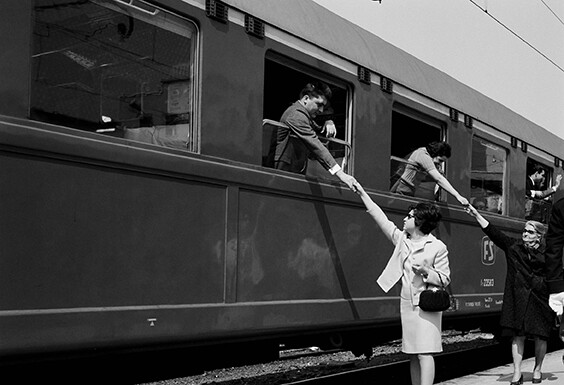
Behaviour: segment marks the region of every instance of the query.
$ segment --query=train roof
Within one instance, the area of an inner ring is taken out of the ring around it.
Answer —
[[[560,158],[564,158],[564,150],[561,138],[525,118],[499,103],[424,62],[312,1],[302,0],[223,0],[226,4],[261,19],[269,24],[312,43],[335,54],[391,79],[396,82],[470,116]]]

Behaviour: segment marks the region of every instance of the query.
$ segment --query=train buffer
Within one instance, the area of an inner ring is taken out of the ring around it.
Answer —
[[[508,384],[512,380],[513,368],[513,363],[478,372],[465,376],[438,383],[435,385],[491,385]],[[542,384],[564,384],[564,360],[563,362],[564,348],[547,353],[543,362],[542,371]],[[523,384],[528,384],[532,383],[533,370],[534,364],[534,356],[523,360],[521,368],[523,376]],[[511,353],[508,350],[508,355]]]

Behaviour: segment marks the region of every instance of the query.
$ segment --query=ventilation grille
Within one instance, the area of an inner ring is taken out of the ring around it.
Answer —
[[[263,22],[249,15],[245,15],[245,29],[247,33],[254,36],[262,39],[265,35],[265,27]]]
[[[521,142],[521,149],[523,152],[527,152],[528,146],[526,142],[522,141]]]
[[[371,82],[371,74],[369,69],[361,66],[358,66],[358,80],[363,83],[368,84],[372,83]]]
[[[392,80],[383,76],[381,76],[381,84],[380,82],[381,88],[384,92],[389,93],[391,94],[393,91],[393,84]]]
[[[459,119],[459,113],[456,109],[452,108],[450,108],[450,119],[453,121],[458,121]]]
[[[228,19],[228,9],[227,5],[215,0],[206,0],[206,15],[211,18],[215,20],[219,21],[223,23],[227,23]]]
[[[466,127],[471,128],[473,127],[473,118],[471,116],[467,115],[465,115],[464,118],[464,123]]]

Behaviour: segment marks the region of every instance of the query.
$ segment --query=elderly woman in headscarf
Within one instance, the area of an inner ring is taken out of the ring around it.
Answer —
[[[521,365],[526,338],[533,338],[535,342],[535,362],[532,383],[540,383],[542,379],[542,365],[547,349],[547,341],[550,335],[555,319],[555,314],[548,304],[548,290],[544,276],[544,263],[545,265],[543,238],[547,227],[538,221],[526,221],[521,238],[516,238],[507,236],[484,218],[471,204],[466,209],[467,213],[476,219],[483,231],[497,247],[503,250],[507,261],[507,269],[500,323],[502,330],[502,336],[510,337],[514,368],[513,377],[510,384],[514,385],[523,384],[523,377],[521,371]]]

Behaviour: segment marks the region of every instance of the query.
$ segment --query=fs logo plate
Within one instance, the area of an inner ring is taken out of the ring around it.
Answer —
[[[482,253],[481,257],[482,259],[482,263],[485,265],[493,265],[495,262],[495,248],[494,243],[489,239],[490,238],[486,236],[482,238],[482,245],[481,249]]]

